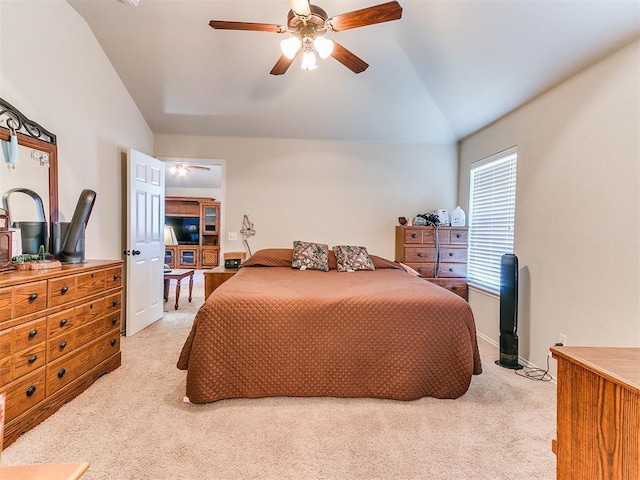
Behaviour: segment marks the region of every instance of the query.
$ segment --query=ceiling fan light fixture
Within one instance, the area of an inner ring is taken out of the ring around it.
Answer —
[[[301,68],[306,71],[314,70],[317,68],[317,64],[314,52],[312,51],[304,51],[303,56]]]
[[[282,53],[288,58],[291,59],[295,58],[301,46],[301,43],[299,39],[295,37],[291,37],[282,41],[281,41],[280,45]]]
[[[321,36],[315,38],[314,43],[314,47],[318,53],[321,59],[326,59],[332,54],[334,46],[334,42]]]
[[[308,0],[291,0],[291,8],[294,13],[298,16],[303,17],[310,17],[311,13],[309,2]]]

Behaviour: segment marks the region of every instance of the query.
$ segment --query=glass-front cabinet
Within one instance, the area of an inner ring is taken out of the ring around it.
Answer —
[[[211,198],[193,197],[177,197],[167,196],[165,207],[165,225],[172,227],[178,245],[165,245],[165,263],[171,268],[185,269],[190,268],[211,268],[219,265],[219,241],[220,203]]]

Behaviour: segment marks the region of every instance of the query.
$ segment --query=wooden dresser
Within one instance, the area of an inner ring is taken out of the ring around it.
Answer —
[[[558,361],[557,398],[557,437],[551,446],[557,457],[557,480],[587,480],[596,479],[619,480],[635,480],[640,478],[640,348],[566,347],[551,347],[552,356]]]
[[[435,236],[436,228],[431,226],[421,227],[412,227],[396,226],[395,260],[403,263],[416,270],[424,279],[437,284],[467,299],[468,291],[466,278],[467,272],[467,255],[468,229],[464,227],[438,227],[438,243]]]
[[[6,402],[4,444],[12,443],[20,434],[36,425],[91,385],[96,379],[120,366],[120,330],[122,293],[122,261],[90,261],[84,264],[68,265],[47,270],[13,271],[0,274],[0,391],[7,394]]]

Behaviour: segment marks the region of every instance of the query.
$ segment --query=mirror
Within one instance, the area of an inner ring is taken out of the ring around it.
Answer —
[[[48,251],[52,248],[51,236],[53,223],[58,221],[58,173],[56,137],[36,123],[28,119],[6,101],[0,98],[0,139],[8,141],[12,132],[15,132],[18,140],[18,161],[14,168],[9,169],[3,155],[0,152],[0,198],[8,191],[15,188],[26,188],[34,192],[41,197],[48,225],[49,246]],[[8,200],[11,222],[30,221],[37,221],[39,208],[30,196],[20,192],[10,193]]]

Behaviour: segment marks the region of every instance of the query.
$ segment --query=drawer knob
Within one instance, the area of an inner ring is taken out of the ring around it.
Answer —
[[[454,253],[453,252],[449,252],[449,256],[452,257],[454,256]]]
[[[34,329],[30,331],[28,336],[30,337],[28,338],[34,338],[38,333],[37,329]]]
[[[34,385],[32,385],[28,387],[26,391],[26,395],[27,397],[31,397],[36,391],[36,386]]]
[[[118,280],[119,276],[118,274],[114,274],[113,279],[114,281]]]
[[[62,343],[61,341],[59,348],[60,346],[60,350],[64,350],[66,348],[67,344],[67,342],[63,341]]]
[[[453,272],[454,271],[453,268],[450,267],[448,270],[450,271],[448,272]]]
[[[34,301],[38,298],[38,294],[36,293],[34,293],[29,296],[29,302],[33,302]]]
[[[111,339],[110,341],[110,345],[113,346],[115,346],[117,342],[117,340],[115,339]]]
[[[37,355],[33,355],[28,358],[28,362],[29,364],[33,364],[37,359],[38,358]]]
[[[423,257],[425,255],[421,252],[418,252],[417,256],[419,257]]]
[[[114,317],[112,320],[112,325],[115,325],[117,323],[118,319],[118,317]]]
[[[411,236],[413,238],[417,238],[417,234],[416,233],[412,233]]]
[[[457,285],[454,285],[450,288],[454,291],[456,291],[458,289]]]
[[[63,327],[68,323],[68,319],[65,318],[60,321],[60,326]]]
[[[63,294],[63,295],[67,293],[69,289],[68,286],[63,286],[61,290],[61,294]]]
[[[112,302],[112,306],[114,306],[114,307],[118,305],[118,300],[113,300]]]
[[[65,376],[66,372],[67,371],[63,368],[61,368],[58,372],[57,374],[58,378],[63,378]]]

